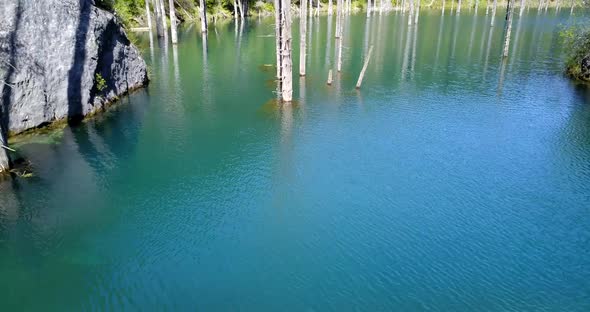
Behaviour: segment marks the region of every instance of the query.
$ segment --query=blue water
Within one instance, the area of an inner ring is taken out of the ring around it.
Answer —
[[[294,105],[280,107],[273,99],[274,26],[272,20],[251,20],[243,28],[224,23],[212,24],[206,49],[197,26],[181,28],[178,47],[141,34],[138,42],[151,71],[151,86],[122,99],[111,111],[78,127],[36,136],[14,145],[33,165],[35,176],[4,181],[0,186],[0,306],[3,311],[133,310],[280,311],[590,311],[590,91],[562,76],[563,56],[559,36],[560,27],[572,21],[569,12],[542,14],[532,10],[521,19],[515,16],[510,57],[502,64],[503,20],[500,12],[492,29],[489,17],[466,10],[459,16],[423,11],[418,26],[408,28],[406,19],[392,12],[366,20],[364,15],[353,16],[345,21],[343,69],[331,87],[325,84],[328,70],[335,65],[334,21],[322,16],[309,22],[308,76],[294,79]],[[375,46],[361,91],[353,89],[366,51]],[[298,68],[298,27],[294,27],[294,69]]]

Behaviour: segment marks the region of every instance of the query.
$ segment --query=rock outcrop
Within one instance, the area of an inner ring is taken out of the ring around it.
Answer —
[[[146,64],[135,47],[129,41],[122,27],[113,14],[96,7],[93,0],[0,0],[0,104],[2,121],[0,126],[4,133],[18,133],[28,129],[42,126],[58,120],[78,120],[87,115],[103,108],[119,96],[146,84],[148,80]],[[4,158],[0,150],[0,166]]]

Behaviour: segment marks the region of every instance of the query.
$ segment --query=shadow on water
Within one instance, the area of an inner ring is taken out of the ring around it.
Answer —
[[[17,1],[15,12],[14,28],[9,37],[8,44],[8,51],[1,51],[0,49],[0,53],[4,54],[6,52],[9,54],[9,58],[8,64],[1,64],[6,65],[7,69],[6,73],[2,79],[3,84],[0,109],[0,144],[7,145],[7,141],[10,121],[10,113],[12,94],[12,83],[13,77],[16,71],[16,57],[17,49],[16,44],[17,34],[22,16],[21,5],[20,1]],[[0,151],[0,158],[7,157],[6,161],[11,165],[11,159],[4,151]]]
[[[87,33],[89,28],[91,5],[87,0],[79,0],[79,7],[80,11],[79,16],[79,23],[76,29],[75,38],[76,36],[75,42],[73,60],[72,66],[68,74],[68,122],[72,125],[79,124],[82,118],[83,113],[82,100],[82,91],[81,89],[82,77],[84,73],[84,61],[86,57],[86,47]]]

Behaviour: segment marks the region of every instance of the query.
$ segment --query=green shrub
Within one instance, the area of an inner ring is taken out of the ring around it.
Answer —
[[[99,91],[103,91],[107,86],[106,81],[102,76],[100,73],[96,73],[95,76],[95,81],[96,89]]]
[[[564,45],[564,50],[566,54],[566,73],[575,78],[584,79],[581,67],[581,62],[583,58],[590,56],[590,27],[586,25],[582,26],[574,26],[561,31],[560,36]]]

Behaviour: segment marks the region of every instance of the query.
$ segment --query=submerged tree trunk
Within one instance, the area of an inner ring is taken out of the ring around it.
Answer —
[[[200,11],[201,27],[201,32],[203,33],[207,33],[207,24],[206,9],[206,5],[205,0],[200,0]]]
[[[505,38],[503,52],[502,56],[504,58],[508,57],[509,48],[512,24],[512,1],[508,0],[507,6],[506,21]]]
[[[169,12],[170,16],[171,32],[171,39],[173,44],[177,44],[178,41],[177,36],[177,29],[175,11],[174,4],[174,0],[169,0]]]
[[[306,40],[307,22],[305,18],[300,18],[300,57],[299,72],[300,76],[306,76]],[[300,6],[301,6],[300,10],[300,16],[306,16],[307,12],[307,5],[306,1],[301,1]]]
[[[284,102],[292,102],[292,57],[291,34],[290,0],[275,0],[275,16],[279,16],[276,21],[277,25],[275,29],[278,40],[277,59],[277,68],[280,68],[279,83],[279,90],[280,99]]]

